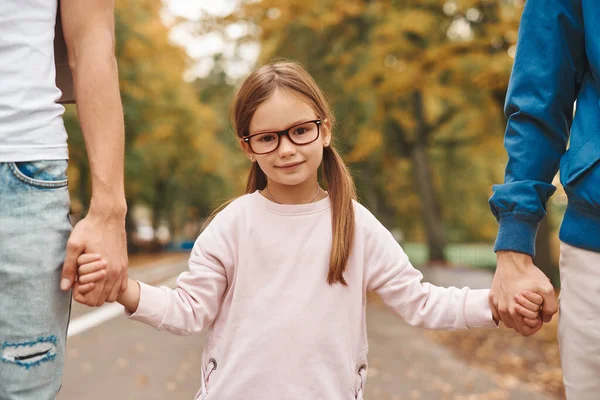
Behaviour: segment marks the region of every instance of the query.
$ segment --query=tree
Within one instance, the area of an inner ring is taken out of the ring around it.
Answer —
[[[398,218],[409,226],[419,220],[414,216],[420,214],[431,261],[443,261],[447,230],[442,221],[455,208],[463,211],[463,216],[453,220],[464,235],[490,234],[494,222],[487,208],[490,177],[497,173],[501,152],[503,121],[501,110],[497,107],[499,95],[506,88],[512,62],[507,50],[513,46],[520,8],[509,1],[500,2],[485,0],[457,1],[427,0],[379,1],[353,0],[344,2],[311,0],[282,2],[272,0],[242,2],[230,16],[205,22],[205,28],[214,31],[220,27],[226,39],[228,26],[243,26],[249,35],[234,39],[244,44],[253,39],[261,43],[260,64],[277,57],[296,59],[303,64],[333,99],[346,146],[345,157],[356,167],[360,192],[364,195],[370,208],[389,216],[390,209],[406,217]],[[450,159],[454,167],[471,173],[466,184],[454,181],[448,186],[446,177],[454,177],[453,172],[442,168]],[[489,215],[486,224],[468,217],[474,203],[478,215]],[[472,199],[454,185],[478,196]],[[470,227],[471,222],[486,226],[478,229]]]
[[[189,65],[185,50],[169,42],[170,27],[165,25],[160,16],[162,3],[150,0],[117,0],[116,5],[116,52],[119,69],[120,86],[125,115],[126,147],[125,183],[128,202],[131,211],[133,205],[144,204],[151,209],[153,228],[166,221],[173,229],[182,223],[176,219],[185,218],[185,208],[197,207],[207,214],[216,200],[229,194],[226,182],[231,181],[233,172],[228,163],[229,151],[217,134],[217,115],[197,97],[194,86],[184,80],[184,74]],[[82,213],[86,209],[89,196],[88,170],[84,144],[79,129],[74,108],[69,110],[65,119],[71,137],[70,144],[75,179],[72,193],[75,203],[81,202]],[[128,232],[133,230],[133,221],[128,219]]]

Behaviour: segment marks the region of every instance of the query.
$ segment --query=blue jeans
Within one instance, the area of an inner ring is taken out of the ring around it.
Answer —
[[[9,163],[0,163],[0,399],[21,400],[39,400],[54,399],[61,385],[65,350],[66,334],[70,311],[71,292],[62,292],[59,287],[61,272],[66,250],[66,244],[72,228],[69,218],[69,198],[66,173],[67,160]]]

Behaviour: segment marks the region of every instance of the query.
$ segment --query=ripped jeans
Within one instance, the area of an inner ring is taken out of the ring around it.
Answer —
[[[13,162],[0,162],[0,399],[21,400],[39,400],[54,399],[61,385],[67,327],[70,311],[70,293],[60,291],[59,284],[67,241],[71,231],[69,217],[69,199],[66,174],[67,160],[11,163]]]

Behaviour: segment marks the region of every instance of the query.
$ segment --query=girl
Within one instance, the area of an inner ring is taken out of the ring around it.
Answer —
[[[322,93],[307,72],[296,63],[278,62],[258,69],[245,80],[236,96],[234,107],[234,125],[242,147],[252,164],[245,195],[233,201],[217,214],[197,239],[189,260],[189,270],[179,276],[176,289],[153,287],[133,280],[118,299],[132,319],[182,336],[199,332],[206,327],[209,331],[202,362],[201,386],[196,399],[337,400],[362,399],[367,373],[366,291],[375,291],[395,313],[412,325],[436,329],[464,329],[480,327],[496,327],[488,301],[488,291],[438,287],[422,282],[422,274],[412,266],[403,250],[384,226],[366,209],[355,201],[355,188],[349,172],[332,145],[334,118]],[[99,257],[90,254],[79,257],[79,284],[85,284],[103,278],[103,264]],[[536,321],[541,297],[527,295],[532,301],[523,299],[522,315]],[[317,173],[321,165],[326,191],[320,187]],[[85,294],[76,287],[75,298],[84,299]]]

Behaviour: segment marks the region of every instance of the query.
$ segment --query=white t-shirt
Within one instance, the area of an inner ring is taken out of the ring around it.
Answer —
[[[62,95],[55,82],[56,77],[54,59],[54,38],[57,7],[57,0],[0,0],[0,162],[68,159],[67,136],[62,117],[65,108],[56,102]]]

